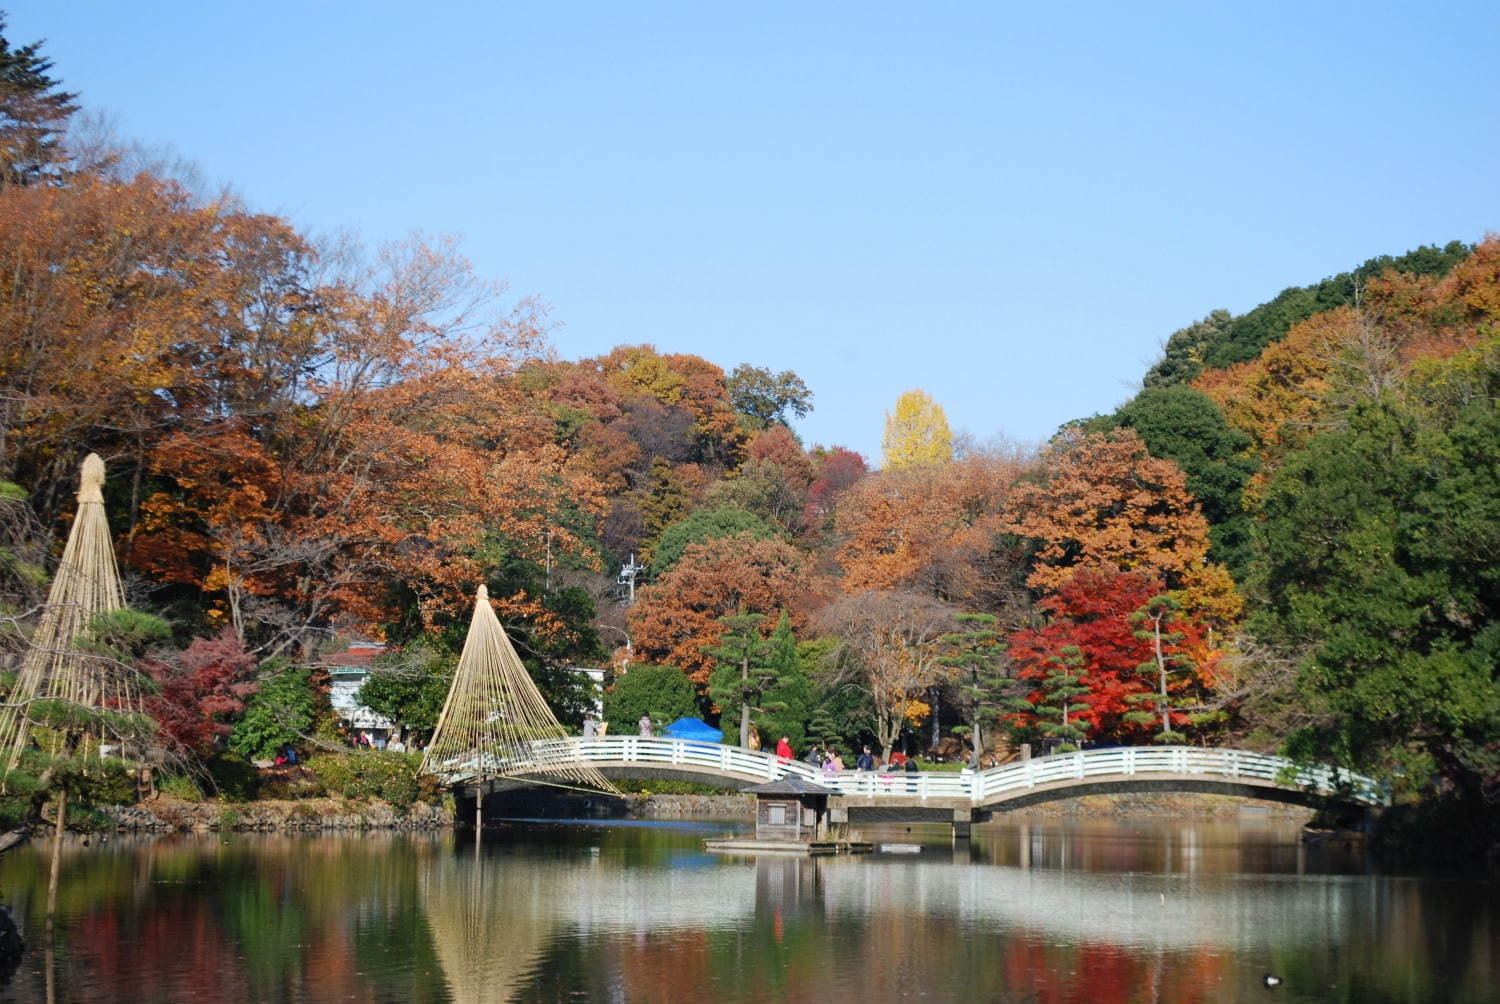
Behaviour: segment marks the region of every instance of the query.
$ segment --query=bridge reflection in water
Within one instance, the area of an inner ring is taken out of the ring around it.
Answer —
[[[1087,750],[1032,759],[982,771],[897,773],[867,772],[825,773],[805,763],[725,745],[671,739],[626,736],[548,740],[533,743],[528,761],[484,762],[485,794],[547,781],[546,769],[587,762],[606,776],[682,780],[739,789],[789,775],[799,776],[837,792],[830,800],[830,817],[834,822],[925,821],[952,823],[956,836],[966,836],[970,824],[988,819],[991,814],[1047,801],[1093,794],[1154,791],[1215,793],[1320,807],[1333,802],[1368,809],[1383,807],[1387,797],[1375,780],[1329,767],[1299,765],[1278,756],[1231,749],[1192,747],[1129,747]],[[443,765],[443,780],[472,796],[472,779],[480,773],[473,757]]]
[[[666,937],[674,930],[690,933],[739,929],[753,917],[776,924],[893,915],[918,916],[970,930],[1024,930],[1049,941],[1156,951],[1269,949],[1274,943],[1322,942],[1369,906],[1369,891],[1360,880],[1337,876],[1269,883],[1263,875],[1124,873],[1006,867],[956,868],[938,852],[936,859],[880,857],[883,867],[870,867],[870,860],[779,856],[707,861],[695,866],[621,868],[613,861],[586,868],[575,858],[526,857],[522,868],[511,856],[434,855],[426,860],[421,882],[423,908],[449,988],[456,1000],[493,1000],[497,988],[521,985],[556,938]]]

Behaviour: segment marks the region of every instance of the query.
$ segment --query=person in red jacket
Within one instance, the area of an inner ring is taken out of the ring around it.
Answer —
[[[785,762],[794,759],[794,753],[788,736],[783,735],[779,740],[776,746],[776,756]]]

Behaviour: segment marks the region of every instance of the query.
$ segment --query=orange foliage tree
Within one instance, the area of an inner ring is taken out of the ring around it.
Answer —
[[[519,367],[544,349],[537,308],[524,302],[508,314],[496,309],[501,289],[476,280],[451,245],[414,242],[384,249],[374,261],[341,272],[281,219],[246,212],[231,201],[200,201],[174,184],[142,174],[129,181],[82,174],[67,184],[0,191],[0,253],[11,281],[0,292],[0,477],[24,484],[46,517],[64,508],[77,452],[91,449],[109,457],[122,495],[127,558],[137,569],[188,594],[243,632],[253,625],[262,651],[298,644],[342,618],[379,625],[406,603],[428,621],[458,608],[497,553],[528,558],[549,542],[554,553],[580,549],[599,504],[599,486],[556,439],[550,417],[518,380]],[[517,595],[508,601],[530,613],[533,598]]]
[[[794,631],[800,631],[806,622],[803,609],[808,589],[804,558],[795,548],[777,539],[759,539],[744,533],[689,545],[671,571],[640,591],[627,619],[636,650],[642,660],[680,667],[699,688],[706,685],[715,662],[704,650],[720,644],[723,631],[719,618],[742,612],[768,615],[762,629],[769,636],[778,610],[788,610]]]
[[[1266,347],[1256,359],[1201,374],[1192,385],[1216,401],[1230,423],[1250,434],[1263,463],[1252,487],[1264,486],[1286,455],[1305,446],[1312,436],[1336,423],[1338,415],[1350,401],[1400,390],[1405,376],[1418,361],[1446,358],[1475,344],[1500,313],[1500,239],[1491,236],[1441,280],[1389,271],[1366,284],[1359,308],[1339,307],[1313,316],[1292,327],[1284,338]]]
[[[312,249],[282,221],[244,211],[228,201],[201,203],[171,183],[142,175],[126,183],[82,175],[66,186],[8,187],[0,195],[0,257],[8,279],[0,290],[0,477],[26,484],[39,511],[51,519],[69,498],[68,484],[79,453],[93,450],[107,457],[127,489],[126,524],[135,520],[146,460],[161,435],[180,423],[196,424],[231,414],[258,415],[305,392],[319,363],[320,304],[310,280]]]
[[[1181,588],[1190,572],[1203,566],[1208,547],[1207,524],[1186,488],[1184,475],[1172,462],[1153,458],[1133,429],[1090,434],[1064,433],[1043,463],[1040,480],[1019,483],[1009,497],[1004,528],[1038,543],[1028,584],[1043,591],[1059,588],[1079,570],[1140,571],[1163,578],[1172,588]]]
[[[990,607],[995,592],[1008,584],[1012,565],[995,538],[1003,530],[1003,502],[1022,467],[1013,460],[976,456],[949,464],[920,466],[874,473],[861,479],[845,492],[837,509],[836,530],[840,541],[834,557],[843,571],[842,586],[848,593],[874,589],[913,588],[946,600]]]

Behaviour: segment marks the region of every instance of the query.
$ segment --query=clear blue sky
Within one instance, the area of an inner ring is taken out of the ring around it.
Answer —
[[[58,77],[134,139],[170,145],[259,209],[284,214],[308,230],[352,227],[373,243],[418,230],[459,234],[478,271],[551,303],[558,353],[573,359],[628,342],[798,372],[815,392],[815,412],[798,425],[805,441],[846,444],[878,460],[884,413],[903,390],[921,386],[944,405],[954,428],[1036,441],[1067,419],[1110,409],[1128,396],[1169,332],[1221,306],[1240,313],[1288,286],[1316,280],[1376,255],[1500,230],[1500,4],[1205,4],[557,3],[92,2],[3,0],[13,44],[45,37]]]

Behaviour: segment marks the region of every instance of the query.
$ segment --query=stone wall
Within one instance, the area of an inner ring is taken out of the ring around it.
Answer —
[[[359,802],[326,798],[289,801],[262,801],[243,803],[184,802],[162,797],[133,806],[114,807],[105,810],[121,832],[306,832],[378,830],[428,830],[452,827],[454,819],[451,807],[417,803],[405,810],[380,802]]]

